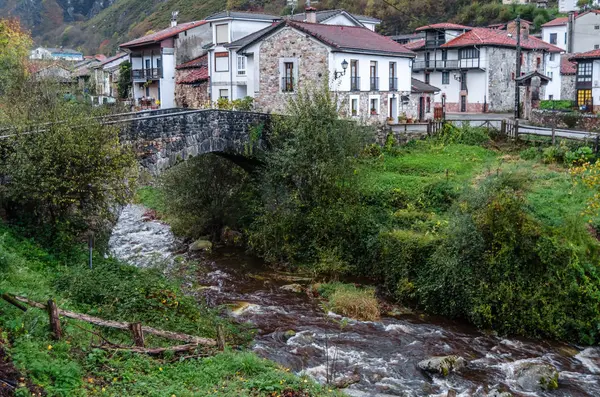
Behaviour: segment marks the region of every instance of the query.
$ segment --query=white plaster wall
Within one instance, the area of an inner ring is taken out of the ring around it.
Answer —
[[[592,82],[593,86],[592,90],[593,102],[594,106],[599,106],[600,104],[600,60],[595,60],[593,64],[593,77]]]
[[[240,39],[250,34],[267,27],[272,25],[272,21],[258,21],[236,20],[232,20],[230,27],[230,40],[235,41]]]
[[[323,24],[330,25],[353,26],[356,26],[356,24],[345,16],[341,14],[338,14],[333,17],[322,22]]]
[[[596,45],[600,46],[600,30],[596,30],[595,27],[600,25],[600,14],[591,12],[580,16],[575,19],[575,23],[573,29],[573,52],[576,53],[585,52],[594,50]]]
[[[371,31],[375,31],[377,24],[369,22],[364,21],[360,22],[367,28],[371,30]]]
[[[550,44],[550,36],[553,32],[557,34],[557,42],[555,45],[562,49],[566,51],[567,47],[567,40],[565,39],[565,35],[567,32],[567,25],[562,26],[542,27],[542,40]]]
[[[548,100],[552,94],[554,100],[561,100],[561,92],[562,78],[560,72],[561,58],[560,54],[554,54],[554,60],[551,61],[549,54],[545,55],[546,60],[545,65],[546,65],[544,74],[552,79],[548,84],[545,89],[544,95],[544,99]]]
[[[172,49],[163,49],[162,59],[163,69],[163,78],[160,79],[160,109],[166,109],[175,107],[175,55]]]

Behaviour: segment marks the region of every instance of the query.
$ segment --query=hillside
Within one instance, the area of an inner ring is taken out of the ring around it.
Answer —
[[[168,26],[171,12],[178,9],[180,22],[201,19],[224,8],[258,11],[280,15],[291,12],[286,0],[84,0],[74,2],[68,0],[0,0],[1,14],[18,16],[30,28],[37,43],[52,46],[62,45],[78,48],[87,53],[101,52],[109,55],[115,52],[119,43],[142,35],[151,30],[157,30]],[[507,21],[514,18],[519,14],[524,18],[533,21],[537,27],[556,16],[556,9],[545,10],[537,9],[534,5],[522,6],[504,6],[497,0],[483,0],[476,2],[465,0],[424,0],[420,1],[400,0],[321,0],[317,5],[320,9],[343,8],[351,12],[379,17],[383,20],[381,31],[386,34],[408,33],[425,24],[449,20],[479,26]],[[303,7],[301,0],[298,9]]]

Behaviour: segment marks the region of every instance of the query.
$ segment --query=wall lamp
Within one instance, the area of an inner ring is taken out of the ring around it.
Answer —
[[[340,77],[345,75],[348,67],[348,62],[344,59],[342,63],[341,64],[343,71],[343,72],[334,71],[334,79],[338,79]]]

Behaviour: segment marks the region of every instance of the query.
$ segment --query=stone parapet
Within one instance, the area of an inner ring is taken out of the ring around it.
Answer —
[[[573,129],[592,132],[600,132],[600,115],[594,114],[587,114],[571,113],[536,109],[532,109],[530,116],[530,121],[532,124],[550,128],[554,125],[558,128],[569,129]],[[572,117],[576,120],[575,125],[568,126],[565,122],[565,117]],[[596,111],[600,113],[600,107],[597,107]]]

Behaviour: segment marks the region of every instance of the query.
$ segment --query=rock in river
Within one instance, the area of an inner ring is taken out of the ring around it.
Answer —
[[[299,293],[303,292],[303,287],[299,284],[291,284],[289,285],[285,285],[279,288],[282,289],[280,290],[295,292],[295,293]]]
[[[553,390],[558,388],[559,371],[552,365],[544,363],[530,363],[523,364],[516,372],[517,383],[524,391],[533,392],[541,390]]]
[[[193,243],[189,246],[189,250],[193,252],[198,251],[210,251],[212,248],[212,244],[209,240],[199,239]]]
[[[433,357],[422,361],[418,363],[418,367],[422,370],[432,373],[436,373],[440,374],[444,376],[448,376],[450,372],[457,371],[466,366],[466,360],[462,357],[454,355],[449,356]]]

